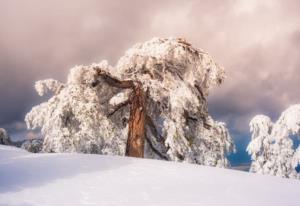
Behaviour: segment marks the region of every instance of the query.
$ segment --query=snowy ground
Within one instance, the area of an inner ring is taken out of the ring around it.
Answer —
[[[248,205],[255,206],[259,205],[270,206],[282,205],[287,206],[300,205],[300,181],[252,174],[238,171],[206,167],[197,165],[151,160],[95,155],[71,154],[32,154],[16,148],[5,146],[0,146],[0,205],[15,206],[29,206],[36,205],[40,206],[57,205],[69,206],[84,205],[101,205],[105,206],[116,205],[122,206],[133,205],[143,206],[150,205],[180,205],[184,206],[195,205]]]

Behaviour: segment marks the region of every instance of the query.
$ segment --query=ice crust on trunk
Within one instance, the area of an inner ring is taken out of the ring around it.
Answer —
[[[128,131],[129,106],[125,104],[115,111],[115,108],[128,100],[129,96],[129,90],[112,87],[97,75],[97,70],[101,69],[122,80],[132,80],[141,82],[146,93],[146,110],[147,114],[146,123],[146,134],[145,157],[150,158],[189,162],[213,166],[225,167],[230,165],[225,155],[234,150],[234,145],[225,124],[214,120],[209,116],[206,99],[211,87],[220,85],[225,77],[224,69],[217,64],[209,55],[201,50],[196,49],[183,39],[173,38],[164,39],[155,38],[142,44],[137,44],[127,51],[114,67],[109,66],[106,61],[88,66],[77,66],[71,69],[67,83],[63,84],[53,80],[49,83],[41,82],[37,90],[40,95],[47,91],[53,91],[54,96],[46,102],[36,106],[26,115],[26,121],[28,128],[42,128],[42,133],[45,137],[43,151],[50,152],[79,152],[124,155]],[[98,82],[97,86],[93,85],[96,80]]]
[[[247,148],[248,153],[251,155],[252,161],[250,171],[262,174],[269,174],[271,175],[289,178],[300,178],[300,175],[297,173],[296,168],[300,162],[300,146],[295,150],[293,147],[293,141],[291,138],[292,135],[299,135],[300,131],[300,104],[290,107],[282,113],[280,117],[276,123],[273,123],[269,117],[262,115],[258,115],[253,118],[250,123],[250,130],[252,133],[252,139]]]

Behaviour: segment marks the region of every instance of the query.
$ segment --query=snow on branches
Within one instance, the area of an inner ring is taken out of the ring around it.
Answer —
[[[253,160],[251,166],[250,171],[262,174],[268,174],[282,177],[293,178],[298,178],[300,177],[295,168],[300,162],[300,147],[295,151],[293,148],[293,142],[290,135],[299,135],[300,131],[300,105],[293,105],[283,112],[276,123],[272,122],[269,117],[262,115],[258,115],[253,118],[250,123],[250,130],[252,133],[252,141],[248,144],[247,150]]]
[[[56,94],[57,93],[63,88],[63,84],[56,80],[51,79],[47,79],[45,80],[37,81],[35,84],[35,88],[37,92],[40,96],[42,96],[50,91],[51,91]]]
[[[132,107],[134,99],[134,92],[138,87],[145,96],[145,102],[140,102],[144,108],[140,107],[144,123],[145,134],[141,136],[145,139],[144,157],[188,162],[221,167],[225,167],[229,165],[226,155],[234,150],[233,142],[224,123],[216,122],[209,116],[206,99],[210,88],[221,84],[225,77],[224,69],[214,62],[212,58],[206,53],[193,47],[183,39],[171,38],[167,39],[155,38],[142,44],[137,44],[126,52],[115,67],[110,67],[106,61],[88,66],[77,66],[71,70],[66,85],[53,80],[42,81],[37,84],[36,89],[40,95],[49,90],[53,92],[53,97],[47,101],[33,108],[26,116],[26,122],[29,128],[40,127],[45,138],[43,150],[47,152],[78,152],[125,155],[126,149],[126,142],[131,129]],[[135,108],[135,112],[139,112],[139,108]]]

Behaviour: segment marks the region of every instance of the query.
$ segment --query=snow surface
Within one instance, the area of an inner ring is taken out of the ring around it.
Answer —
[[[300,180],[286,179],[243,172],[226,169],[203,166],[185,163],[181,163],[144,159],[139,159],[124,157],[69,153],[53,153],[33,154],[20,149],[8,146],[0,146],[0,205],[13,206],[47,206],[62,205],[66,206],[87,205],[103,205],[107,206],[114,205],[130,206],[163,205],[181,205],[185,206],[194,205],[256,205],[275,206],[279,205],[290,206],[299,205],[300,190]]]

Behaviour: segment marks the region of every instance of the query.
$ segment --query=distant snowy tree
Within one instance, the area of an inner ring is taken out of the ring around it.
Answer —
[[[272,123],[269,117],[263,115],[259,115],[253,118],[250,123],[250,130],[252,133],[252,140],[247,148],[248,153],[250,154],[253,161],[251,165],[250,171],[262,174],[268,174],[282,177],[293,178],[298,178],[300,177],[297,173],[296,168],[299,163],[300,157],[300,147],[295,151],[293,148],[293,142],[290,135],[299,135],[300,131],[300,105],[293,105],[282,113],[280,117],[276,123]]]
[[[0,144],[5,145],[11,145],[12,142],[11,141],[9,136],[7,132],[4,128],[0,128]]]
[[[110,67],[106,61],[88,66],[78,66],[72,68],[66,84],[51,79],[36,82],[36,91],[41,95],[49,91],[53,92],[53,97],[46,102],[34,107],[26,116],[26,121],[28,128],[42,128],[42,133],[45,137],[43,151],[48,152],[77,152],[139,156],[177,161],[182,161],[221,167],[225,167],[229,165],[226,155],[234,150],[233,142],[224,123],[214,121],[208,114],[207,103],[206,99],[210,88],[221,84],[225,76],[223,68],[217,65],[207,53],[194,48],[184,40],[172,38],[166,39],[155,38],[142,44],[138,44],[128,50],[115,67]]]

